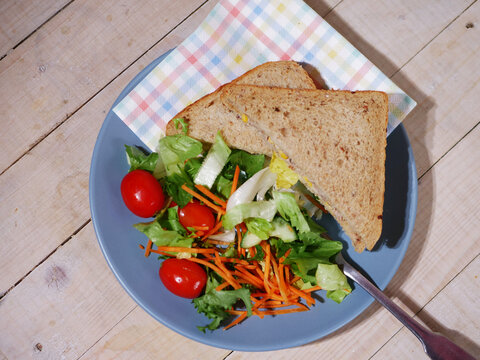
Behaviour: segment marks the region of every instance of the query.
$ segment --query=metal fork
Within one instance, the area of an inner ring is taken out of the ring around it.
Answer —
[[[416,321],[390,299],[370,281],[365,277],[361,273],[345,260],[340,252],[336,258],[336,262],[341,266],[345,275],[357,283],[363,288],[381,304],[387,309],[419,339],[423,346],[425,352],[431,359],[440,360],[468,360],[470,359],[475,360],[475,358],[469,354],[463,349],[442,335],[432,332]]]

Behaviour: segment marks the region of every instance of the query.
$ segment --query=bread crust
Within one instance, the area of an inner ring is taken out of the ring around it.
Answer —
[[[335,217],[351,240],[356,251],[361,252],[366,248],[371,251],[381,235],[385,181],[386,129],[388,118],[388,97],[385,93],[376,91],[360,91],[356,92],[344,91],[299,89],[295,90],[247,85],[234,85],[224,90],[221,99],[229,108],[240,114],[246,114],[249,119],[249,125],[258,129],[263,135],[263,140],[270,138],[274,145],[286,155],[291,166],[301,177],[301,181],[317,195],[330,213]]]
[[[254,68],[227,84],[222,86],[215,91],[205,96],[188,106],[173,118],[183,118],[189,124],[188,135],[206,143],[213,143],[217,132],[220,131],[225,141],[230,147],[243,149],[251,153],[272,155],[272,145],[264,141],[255,128],[249,126],[241,120],[240,115],[225,106],[220,99],[221,93],[230,86],[236,84],[253,84],[265,86],[272,86],[290,88],[304,88],[315,89],[315,84],[306,71],[297,63],[293,61],[276,61],[265,63]],[[176,129],[172,120],[167,124],[166,135],[171,135],[181,132],[181,129]]]

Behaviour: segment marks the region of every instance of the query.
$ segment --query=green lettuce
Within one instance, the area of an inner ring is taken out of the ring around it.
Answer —
[[[127,160],[130,166],[129,172],[138,169],[145,170],[150,172],[154,172],[159,158],[159,154],[154,152],[149,154],[145,154],[142,150],[135,146],[131,146],[125,145]]]
[[[234,290],[226,290],[216,291],[215,289],[220,283],[215,273],[211,272],[210,271],[204,295],[193,299],[194,305],[198,312],[202,313],[210,319],[212,319],[211,323],[205,326],[197,326],[201,331],[205,332],[206,329],[213,330],[217,329],[223,321],[232,316],[227,311],[240,300],[242,300],[246,308],[248,317],[252,314],[252,306],[250,298],[250,292],[247,288],[242,288]]]
[[[270,222],[262,218],[251,217],[244,220],[248,231],[254,234],[260,238],[261,240],[265,240],[269,238],[270,234],[270,233],[273,229],[273,224]]]
[[[318,264],[317,270],[315,276],[318,285],[322,286],[322,289],[327,290],[327,297],[339,303],[351,292],[351,288],[344,273],[340,269],[337,264]]]
[[[277,210],[276,206],[274,201],[270,200],[271,201],[258,201],[240,204],[227,211],[222,220],[223,226],[226,230],[230,230],[234,228],[234,226],[244,221],[244,219],[255,217],[256,218],[262,218],[269,222],[271,222]]]
[[[301,233],[308,232],[310,228],[296,201],[293,193],[288,192],[284,192],[274,191],[273,196],[278,211],[283,218],[291,223],[291,225],[295,228]]]

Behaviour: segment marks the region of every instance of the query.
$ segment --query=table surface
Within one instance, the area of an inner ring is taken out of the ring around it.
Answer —
[[[120,92],[139,71],[164,52],[176,46],[194,30],[213,7],[217,1],[191,0],[104,0],[2,0],[0,4],[0,219],[0,335],[0,359],[46,358],[51,359],[147,359],[170,358],[195,359],[279,359],[327,357],[331,359],[425,359],[420,342],[387,311],[374,303],[354,321],[323,339],[301,347],[264,353],[247,353],[214,348],[186,339],[155,321],[130,298],[115,279],[100,251],[91,221],[88,197],[89,166],[96,137],[107,112]],[[411,242],[402,264],[385,293],[410,314],[433,330],[443,333],[473,354],[480,356],[480,231],[480,26],[480,2],[473,0],[396,0],[380,2],[373,0],[319,0],[306,2],[313,8],[396,83],[419,103],[404,122],[416,158],[419,185],[417,218]]]

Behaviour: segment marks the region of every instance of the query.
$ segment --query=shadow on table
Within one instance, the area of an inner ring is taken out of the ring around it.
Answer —
[[[431,137],[435,134],[427,131],[427,127],[434,115],[435,102],[412,83],[403,73],[398,71],[398,67],[377,49],[374,44],[370,44],[347,23],[338,16],[334,10],[326,15],[326,20],[374,64],[388,76],[394,76],[394,82],[417,102],[417,106],[407,117],[403,124],[408,124],[407,128],[415,126],[415,138],[410,139],[415,158],[420,159],[423,165],[430,164],[427,144],[431,143]],[[421,309],[420,305],[415,303],[411,298],[411,294],[403,294],[400,289],[402,285],[409,277],[416,264],[422,256],[425,240],[429,232],[433,208],[433,196],[435,184],[435,178],[426,169],[425,173],[417,173],[419,187],[416,223],[406,255],[400,267],[385,292],[389,296],[395,295],[402,302],[408,306],[412,313],[416,313]],[[382,307],[375,302],[360,315],[348,324],[340,329],[324,338],[317,341],[317,343],[343,334],[348,332],[373,316]],[[471,341],[462,335],[447,329],[442,329],[438,323],[434,323],[433,319],[427,319],[447,336],[451,335],[453,340],[458,339],[460,345],[465,342],[467,349],[472,349]],[[327,6],[324,1],[306,1],[315,11],[324,10]],[[391,234],[391,239],[378,246],[395,247],[395,234]],[[419,166],[417,161],[417,170]]]

